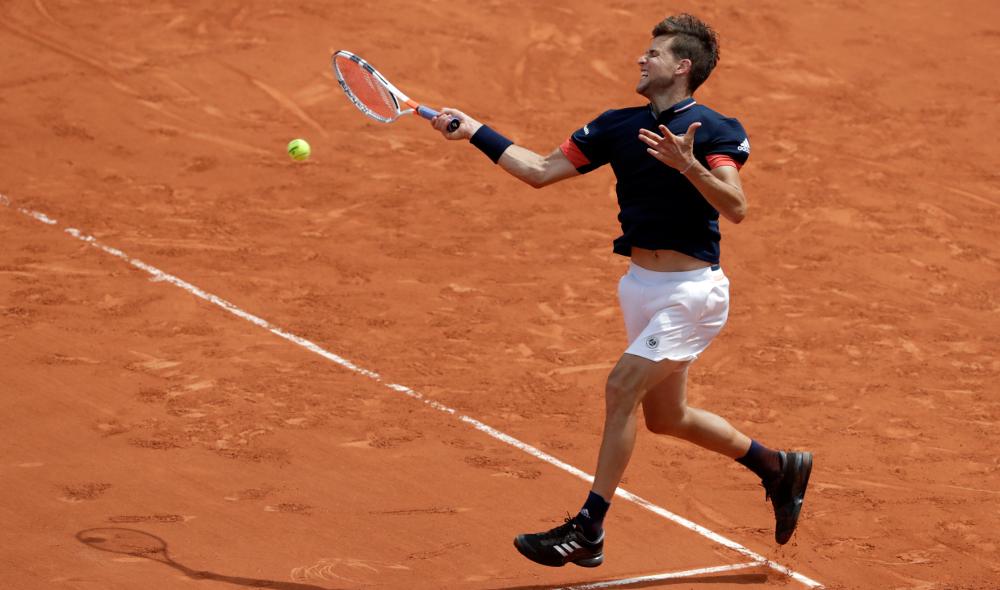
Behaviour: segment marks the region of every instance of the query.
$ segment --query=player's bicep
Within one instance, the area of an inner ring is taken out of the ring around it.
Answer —
[[[734,166],[727,165],[723,165],[711,169],[711,174],[723,182],[732,186],[742,192],[742,185],[738,168]]]

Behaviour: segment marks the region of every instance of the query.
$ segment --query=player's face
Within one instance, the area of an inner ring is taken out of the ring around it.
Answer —
[[[640,78],[636,88],[636,92],[648,98],[671,87],[674,83],[678,70],[689,60],[678,60],[670,49],[673,37],[659,36],[653,38],[647,50],[637,61],[640,68]]]

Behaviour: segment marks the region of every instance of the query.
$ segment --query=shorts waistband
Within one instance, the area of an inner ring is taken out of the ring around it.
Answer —
[[[706,280],[714,277],[716,273],[721,272],[721,265],[716,264],[698,269],[688,271],[666,272],[650,270],[639,266],[631,262],[627,273],[641,282],[649,284],[657,284],[669,282],[676,282],[698,280]]]

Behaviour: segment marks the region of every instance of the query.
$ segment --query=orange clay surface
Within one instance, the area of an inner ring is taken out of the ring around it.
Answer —
[[[770,510],[754,477],[736,463],[681,442],[642,433],[623,487],[832,588],[977,589],[1000,587],[1000,401],[1000,312],[997,70],[1000,54],[1000,10],[995,2],[678,2],[356,2],[11,0],[0,4],[0,461],[0,587],[15,589],[234,588],[540,589],[744,562],[747,558],[618,498],[608,516],[606,564],[597,570],[541,568],[521,558],[510,544],[515,533],[548,529],[581,506],[588,484],[413,399],[314,354],[74,238],[63,230],[73,227],[374,372],[591,472],[602,426],[604,376],[626,345],[614,288],[627,263],[610,252],[617,229],[613,174],[606,169],[537,192],[506,175],[467,144],[445,142],[416,116],[386,126],[365,118],[344,98],[327,66],[331,51],[347,48],[367,58],[418,101],[461,108],[543,154],[606,108],[639,104],[636,64],[654,24],[669,13],[691,10],[718,27],[723,60],[697,98],[746,124],[755,152],[742,174],[751,207],[743,225],[723,224],[723,265],[733,282],[731,323],[691,371],[690,399],[771,446],[812,449],[817,461],[800,529],[785,548],[774,545]],[[805,588],[774,570],[764,567],[630,587],[721,588]],[[164,539],[171,559],[102,551],[76,537],[92,528],[132,529]],[[310,140],[314,157],[304,165],[287,159],[284,145],[295,136]],[[57,223],[45,224],[20,210],[40,211]]]

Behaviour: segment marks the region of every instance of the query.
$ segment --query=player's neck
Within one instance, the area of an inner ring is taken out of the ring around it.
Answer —
[[[692,93],[685,88],[680,86],[667,89],[651,97],[649,97],[654,110],[657,116],[674,105],[692,96]]]

